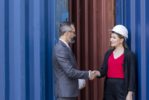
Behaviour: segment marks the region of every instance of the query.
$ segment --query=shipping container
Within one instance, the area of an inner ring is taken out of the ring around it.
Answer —
[[[129,33],[129,38],[128,42],[129,46],[130,47],[132,51],[134,51],[137,57],[137,60],[138,66],[136,66],[137,68],[137,80],[138,78],[137,87],[137,92],[136,99],[139,100],[148,100],[149,98],[149,89],[148,82],[149,84],[148,77],[149,76],[148,71],[149,69],[147,65],[149,64],[149,53],[147,50],[149,49],[149,45],[146,44],[149,42],[149,14],[148,7],[149,1],[147,0],[116,0],[116,23],[119,24],[123,24],[127,26]]]
[[[53,82],[52,53],[52,49],[55,42],[58,38],[58,31],[57,27],[61,20],[62,21],[68,19],[68,5],[67,0],[61,0],[61,3],[57,0],[0,0],[0,100],[54,100],[54,95],[53,88],[54,90]]]
[[[63,21],[69,20],[75,23],[77,34],[77,38],[76,42],[72,47],[76,57],[80,70],[93,70],[101,67],[102,62],[105,51],[109,48],[109,30],[116,24],[124,24],[128,28],[129,34],[128,44],[130,49],[135,52],[137,59],[137,87],[136,100],[149,100],[148,90],[149,92],[148,80],[149,74],[147,73],[149,69],[147,67],[149,59],[149,52],[147,52],[149,46],[147,45],[149,36],[149,27],[148,29],[149,21],[149,14],[148,7],[149,1],[145,0],[0,0],[0,100],[55,100],[54,93],[54,80],[52,60],[52,49],[54,45],[58,40],[58,30],[59,24]],[[92,81],[87,81],[87,86],[82,90],[78,100],[102,100],[103,95],[104,79],[96,79]]]

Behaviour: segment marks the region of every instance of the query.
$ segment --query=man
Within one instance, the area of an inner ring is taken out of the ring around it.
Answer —
[[[75,28],[73,24],[71,23],[61,23],[59,31],[60,35],[58,43],[55,46],[53,52],[53,60],[54,68],[56,83],[56,87],[55,92],[56,90],[56,96],[57,100],[76,100],[76,99],[79,94],[78,83],[78,79],[89,79],[91,80],[95,78],[95,76],[96,76],[94,71],[81,71],[77,69],[77,63],[70,47],[69,44],[71,44],[75,42],[74,38],[76,37],[75,30]]]

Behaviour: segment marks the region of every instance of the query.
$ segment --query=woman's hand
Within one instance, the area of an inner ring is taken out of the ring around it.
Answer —
[[[126,100],[133,100],[133,92],[131,91],[129,91],[126,97]]]
[[[96,76],[100,76],[101,74],[99,71],[95,70],[94,69],[94,73]]]

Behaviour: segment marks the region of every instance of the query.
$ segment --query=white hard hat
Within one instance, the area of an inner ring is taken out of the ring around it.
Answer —
[[[128,37],[128,31],[126,27],[122,25],[117,25],[113,27],[112,32],[114,32],[123,36],[127,39]]]

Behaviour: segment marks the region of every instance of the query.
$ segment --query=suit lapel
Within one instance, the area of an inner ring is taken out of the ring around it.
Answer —
[[[72,51],[71,48],[66,45],[66,44],[59,40],[59,43],[69,51],[73,52]]]
[[[76,60],[71,48],[69,47],[67,47],[67,45],[61,41],[59,39],[59,42],[62,46],[66,48],[66,52],[69,52],[70,55],[73,62],[73,63],[77,64]]]

